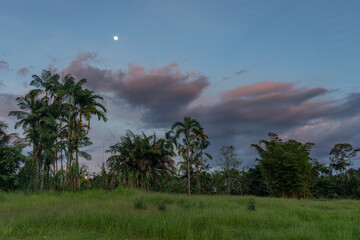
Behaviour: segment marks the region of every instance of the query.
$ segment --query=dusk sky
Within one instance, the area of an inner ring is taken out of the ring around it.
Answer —
[[[210,151],[215,157],[221,146],[233,144],[238,150],[245,166],[252,166],[257,155],[250,145],[266,138],[268,132],[276,132],[283,138],[316,143],[311,156],[327,164],[329,151],[337,143],[348,142],[360,148],[360,1],[210,1],[162,1],[158,0],[96,1],[46,0],[42,1],[0,0],[0,119],[8,123],[12,133],[15,119],[8,116],[9,111],[17,109],[15,98],[27,92],[33,74],[40,74],[44,68],[63,75],[71,72],[77,79],[88,78],[86,87],[105,97],[104,103],[108,109],[109,122],[94,122],[90,135],[95,145],[86,150],[94,156],[92,161],[83,161],[92,170],[97,171],[99,163],[103,160],[102,148],[113,144],[129,129],[137,133],[151,133],[155,131],[160,136],[169,129],[174,121],[182,120],[185,115],[190,115],[201,122],[212,143]]]

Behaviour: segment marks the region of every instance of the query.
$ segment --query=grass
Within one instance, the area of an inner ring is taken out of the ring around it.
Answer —
[[[322,201],[230,196],[192,196],[147,192],[127,189],[120,189],[115,191],[107,192],[99,190],[84,191],[75,193],[69,192],[46,192],[28,195],[21,193],[0,194],[0,239],[87,239],[190,239],[287,239],[330,239],[360,239],[360,214],[359,201],[353,200],[340,200]],[[135,209],[134,204],[135,199],[142,199],[146,205],[147,209]],[[249,200],[254,199],[256,203],[256,211],[248,211],[248,204]],[[166,210],[161,212],[158,208],[159,201],[166,204]]]

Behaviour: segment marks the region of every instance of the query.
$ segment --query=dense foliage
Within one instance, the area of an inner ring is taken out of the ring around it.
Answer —
[[[314,172],[312,170],[311,158],[309,156],[311,148],[315,144],[309,143],[303,144],[294,140],[288,140],[284,142],[274,133],[269,133],[270,141],[261,140],[259,144],[253,144],[252,146],[256,148],[260,156],[257,160],[266,184],[270,191],[276,196],[296,198],[300,196],[305,196],[308,194],[310,185],[311,184]]]
[[[18,174],[17,174],[20,168],[20,164],[26,161],[26,157],[22,155],[21,154],[17,149],[10,147],[4,146],[0,147],[0,190],[6,191],[13,190],[17,189],[19,186],[19,178]]]

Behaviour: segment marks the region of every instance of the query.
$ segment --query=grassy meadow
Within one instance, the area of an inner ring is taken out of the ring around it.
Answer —
[[[255,203],[255,211],[249,210],[249,204],[252,197],[230,196],[206,196],[195,195],[191,196],[149,192],[126,189],[120,189],[108,192],[98,190],[91,190],[79,192],[44,192],[36,194],[12,193],[0,193],[0,239],[127,239],[275,239],[322,239],[331,240],[360,239],[360,202],[355,200],[302,200],[254,197]],[[134,201],[146,205],[146,209],[135,209]]]

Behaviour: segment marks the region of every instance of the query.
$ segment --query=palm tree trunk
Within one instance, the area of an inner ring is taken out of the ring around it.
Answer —
[[[188,177],[188,193],[190,196],[191,192],[191,188],[190,175],[190,164],[189,153],[189,149],[187,149],[187,161]]]
[[[76,151],[76,162],[78,166],[79,164],[78,156],[79,146],[79,138],[81,130],[82,120],[82,114],[80,110],[80,118],[79,123],[77,136]]]
[[[71,130],[70,126],[71,122],[71,95],[70,93],[69,106],[68,123],[68,153],[67,151],[68,157],[67,161],[68,167],[71,166],[71,153],[70,148],[71,148],[70,144],[71,146],[71,140],[70,142],[71,136]]]
[[[58,168],[57,163],[57,159],[58,145],[58,140],[56,137],[56,143],[55,152],[54,167],[54,172],[57,172]]]
[[[45,154],[44,152],[44,157],[43,161],[41,165],[42,171],[42,175],[41,184],[40,191],[43,191],[44,179],[45,165]]]
[[[33,150],[32,157],[33,173],[33,191],[37,191],[37,178],[38,178],[37,174],[36,153],[36,147],[34,142],[33,144]]]
[[[350,177],[348,171],[346,170],[345,169],[347,177],[350,182]]]

